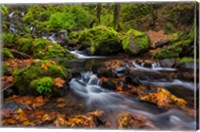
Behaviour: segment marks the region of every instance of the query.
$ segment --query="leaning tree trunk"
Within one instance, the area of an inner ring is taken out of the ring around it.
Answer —
[[[101,24],[101,18],[100,20],[101,12],[101,3],[98,3],[97,6],[97,14],[96,12],[97,16],[97,23],[100,24]]]
[[[118,29],[119,27],[120,14],[120,10],[121,6],[120,3],[115,3],[114,10],[114,21],[113,21],[115,29]]]

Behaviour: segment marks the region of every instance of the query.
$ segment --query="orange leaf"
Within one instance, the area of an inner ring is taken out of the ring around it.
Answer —
[[[65,82],[62,78],[55,78],[54,81],[54,85],[58,87],[59,88],[63,87]]]
[[[59,104],[56,106],[58,108],[62,108],[66,106],[64,105],[66,104],[63,103]]]

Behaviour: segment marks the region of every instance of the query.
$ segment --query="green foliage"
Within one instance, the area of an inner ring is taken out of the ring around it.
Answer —
[[[11,51],[9,51],[11,50],[7,48],[3,48],[3,59],[5,60],[11,58],[9,59],[14,59],[14,57]]]
[[[51,30],[56,30],[65,29],[69,29],[73,27],[75,23],[74,20],[75,19],[73,14],[71,13],[61,13],[60,12],[52,14],[48,22],[48,29]]]
[[[82,46],[86,47],[90,47],[91,54],[102,55],[108,55],[118,53],[122,48],[120,42],[119,34],[112,28],[111,28],[104,26],[98,26],[91,29],[87,29],[80,32],[79,41],[82,45]]]
[[[125,35],[122,41],[123,49],[129,53],[131,55],[135,55],[141,53],[143,51],[148,49],[150,45],[150,40],[148,36],[144,33],[136,30],[134,29],[132,29],[128,31]]]
[[[52,90],[51,89],[54,85],[54,83],[51,77],[42,77],[44,78],[34,80],[31,82],[30,87],[32,89],[36,89],[36,91],[40,94],[47,94],[47,95],[51,94]]]
[[[51,15],[49,20],[48,23],[48,29],[51,30],[71,29],[83,29],[85,27],[89,27],[89,25],[91,21],[91,15],[80,5],[69,5],[65,12],[58,12]]]
[[[0,11],[2,15],[4,15],[8,14],[8,7],[4,5],[0,5]]]

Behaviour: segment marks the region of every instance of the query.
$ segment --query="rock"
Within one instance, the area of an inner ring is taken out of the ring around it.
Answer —
[[[157,47],[161,47],[165,45],[171,41],[167,40],[161,40],[155,43],[155,45],[156,49]]]
[[[137,31],[138,30],[132,29],[128,31],[125,35],[122,41],[123,49],[131,55],[137,55],[147,50],[148,50],[148,49],[150,46],[150,40],[149,38],[145,33]]]
[[[109,79],[105,81],[102,81],[100,85],[104,88],[107,89],[112,90],[116,90],[115,81],[113,79]]]
[[[126,83],[131,84],[135,85],[133,86],[137,86],[141,85],[141,83],[138,77],[134,77],[129,75],[130,76],[126,76]]]
[[[162,67],[165,67],[170,68],[175,67],[177,63],[177,59],[172,59],[174,58],[170,59],[166,59],[162,60],[161,61],[160,63]]]
[[[181,69],[190,69],[194,70],[194,68],[195,64],[191,62],[182,62],[184,63],[180,63],[177,67]],[[197,66],[198,66],[198,65],[197,64]]]

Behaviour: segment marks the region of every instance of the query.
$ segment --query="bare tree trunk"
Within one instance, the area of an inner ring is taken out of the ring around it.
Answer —
[[[114,26],[117,30],[119,27],[119,23],[120,15],[120,11],[121,7],[120,3],[115,3],[114,10],[114,19],[113,24],[114,22]]]
[[[97,16],[97,23],[100,24],[101,24],[101,18],[100,20],[101,12],[101,3],[98,3],[97,6],[97,14],[96,12]]]

